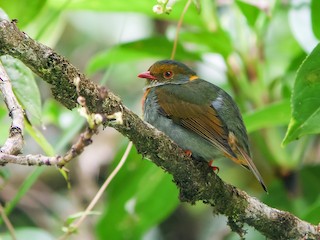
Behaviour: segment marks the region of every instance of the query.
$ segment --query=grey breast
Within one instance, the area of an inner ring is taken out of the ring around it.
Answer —
[[[146,99],[144,106],[144,120],[151,124],[159,130],[163,132],[168,136],[184,150],[188,150],[192,152],[192,157],[196,159],[208,161],[223,157],[219,151],[208,141],[204,139],[200,136],[189,130],[175,123],[169,118],[161,113],[160,107],[157,103],[157,98],[154,89],[151,89]]]

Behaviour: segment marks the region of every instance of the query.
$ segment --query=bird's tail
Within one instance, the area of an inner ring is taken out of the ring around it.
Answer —
[[[266,186],[262,178],[262,177],[257,169],[248,153],[241,147],[239,145],[237,139],[233,133],[229,132],[228,142],[234,154],[232,157],[227,151],[224,152],[226,156],[232,160],[236,163],[241,165],[251,171],[260,183],[264,191],[268,193]]]
[[[265,184],[261,175],[256,167],[253,162],[250,156],[242,149],[238,146],[237,147],[237,152],[238,150],[237,157],[238,157],[236,161],[246,168],[251,171],[260,183],[265,192],[268,192]]]

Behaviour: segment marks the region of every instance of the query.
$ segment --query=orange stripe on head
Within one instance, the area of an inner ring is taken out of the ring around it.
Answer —
[[[195,80],[200,78],[196,75],[192,75],[191,77],[190,75],[189,81],[192,81]]]

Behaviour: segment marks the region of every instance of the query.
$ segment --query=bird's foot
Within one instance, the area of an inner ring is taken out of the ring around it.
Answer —
[[[217,175],[219,172],[219,167],[215,166],[213,166],[213,162],[215,161],[211,160],[210,160],[208,164],[210,168],[211,167],[212,168],[214,172],[216,172]]]
[[[184,150],[185,155],[189,157],[193,156],[192,155],[192,152],[189,150]]]

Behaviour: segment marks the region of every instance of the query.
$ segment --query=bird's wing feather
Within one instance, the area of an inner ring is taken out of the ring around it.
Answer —
[[[192,88],[180,86],[177,86],[179,90],[175,89],[175,86],[165,87],[160,87],[156,89],[157,100],[160,107],[159,111],[163,115],[171,119],[178,124],[195,133],[213,144],[217,148],[227,157],[251,171],[259,181],[265,191],[267,192],[266,186],[259,172],[252,161],[250,155],[250,151],[246,141],[236,136],[239,131],[244,131],[245,137],[247,139],[244,125],[239,126],[235,126],[230,129],[226,126],[225,121],[219,116],[218,111],[214,106],[215,96],[211,97],[208,101],[208,96],[199,96]],[[228,104],[231,104],[232,102],[230,97]],[[233,114],[237,116],[236,112]]]
[[[172,87],[168,88],[169,89],[163,87],[156,90],[157,99],[160,107],[160,113],[171,119],[178,124],[195,133],[199,135],[203,138],[210,142],[216,147],[223,153],[227,156],[231,156],[236,157],[236,156],[231,149],[228,143],[228,129],[222,121],[214,107],[210,103],[206,103],[199,105],[186,100],[176,95],[174,91],[172,91]],[[189,93],[185,91],[192,91],[187,88],[185,89],[179,89],[185,94]]]

